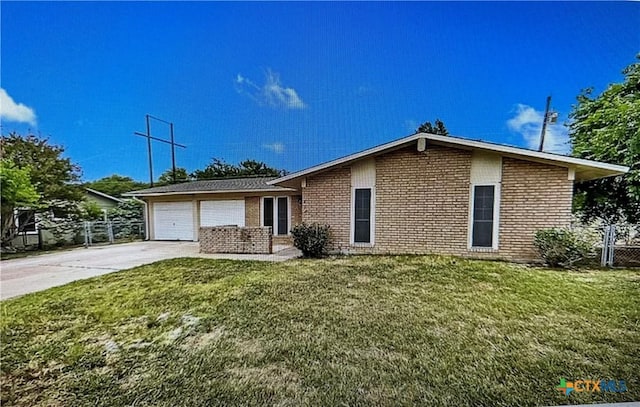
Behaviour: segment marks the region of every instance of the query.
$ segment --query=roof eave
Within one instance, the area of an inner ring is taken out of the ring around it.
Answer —
[[[417,133],[410,136],[371,148],[357,153],[320,164],[267,182],[270,186],[291,182],[298,178],[309,176],[329,169],[333,167],[346,164],[366,157],[383,153],[403,146],[422,138],[438,143],[458,148],[464,147],[468,148],[488,151],[527,160],[541,162],[564,167],[578,169],[578,173],[591,173],[597,175],[584,177],[578,180],[582,181],[624,174],[629,171],[629,167],[556,154],[531,150],[450,136],[444,136],[425,133]]]
[[[222,190],[208,191],[204,190],[188,191],[175,191],[161,192],[141,193],[137,193],[134,191],[123,194],[124,196],[139,197],[153,197],[158,196],[181,195],[191,195],[214,194],[237,194],[241,193],[245,194],[252,193],[284,192],[295,192],[297,189],[281,187],[265,189],[254,189],[232,190]]]
[[[123,202],[123,200],[119,198],[110,195],[94,189],[85,187],[85,190],[89,192],[102,197],[109,200],[119,203]]]
[[[583,168],[594,169],[605,174],[604,177],[624,174],[629,171],[629,167],[574,157],[551,153],[531,150],[480,141],[457,138],[453,139],[453,143],[450,136],[426,135],[428,140],[436,141],[443,144],[449,144],[453,146],[459,146],[461,145],[477,149],[495,152],[510,156],[516,157],[533,161],[543,162],[564,167]]]
[[[284,176],[267,182],[268,185],[275,185],[296,179],[304,176],[308,176],[326,170],[335,166],[347,164],[356,160],[404,146],[420,138],[420,133],[419,133],[374,147],[364,150],[360,152],[339,158],[290,174]]]

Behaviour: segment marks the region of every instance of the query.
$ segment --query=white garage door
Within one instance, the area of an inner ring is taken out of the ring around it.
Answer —
[[[201,201],[200,206],[200,226],[213,226],[234,225],[242,227],[245,226],[245,204],[244,200],[218,200],[214,201]]]
[[[192,202],[161,202],[153,204],[154,220],[154,234],[156,240],[185,240],[192,241],[194,237],[193,210]]]

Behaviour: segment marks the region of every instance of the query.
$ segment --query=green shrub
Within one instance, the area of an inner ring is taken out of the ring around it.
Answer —
[[[309,257],[318,258],[327,254],[328,245],[330,241],[330,235],[329,226],[315,223],[311,224],[302,223],[294,226],[291,232],[294,239],[294,246],[302,251],[304,257]]]
[[[585,261],[595,256],[595,243],[592,238],[572,230],[561,228],[550,228],[536,231],[534,242],[546,264],[553,267],[563,267],[568,268],[580,262]]]

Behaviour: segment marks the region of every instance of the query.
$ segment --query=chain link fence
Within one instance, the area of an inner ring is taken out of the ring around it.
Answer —
[[[141,240],[145,240],[145,227],[144,222],[119,222],[107,220],[108,221],[84,221],[81,232],[85,247],[94,245],[107,243],[111,244],[118,241]]]
[[[102,244],[110,244],[138,240],[144,240],[146,237],[146,232],[145,223],[141,221],[125,221],[102,220],[98,221],[60,222],[54,226],[43,226],[38,229],[38,233],[31,246],[43,249],[55,246],[59,247],[66,246],[84,245],[86,247]]]
[[[601,256],[601,265],[611,267],[640,267],[640,224],[628,224],[620,225],[612,224],[604,226],[603,233]]]

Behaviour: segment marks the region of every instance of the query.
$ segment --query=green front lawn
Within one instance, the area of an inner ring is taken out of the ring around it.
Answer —
[[[0,303],[2,405],[277,405],[286,406],[389,405],[470,406],[543,405],[640,400],[640,270],[566,272],[501,263],[463,260],[449,257],[358,257],[319,260],[298,260],[279,264],[197,259],[174,259],[75,283]],[[574,393],[566,396],[555,389],[561,379],[624,379],[629,390],[624,393]]]

